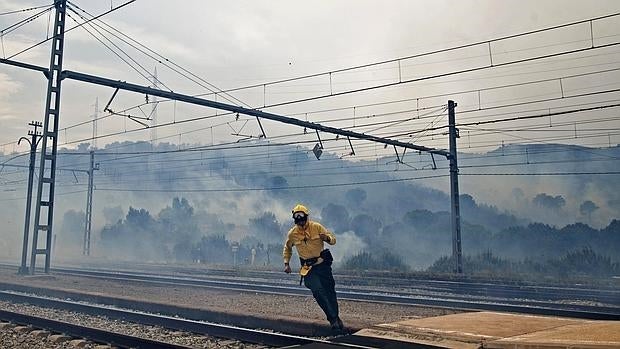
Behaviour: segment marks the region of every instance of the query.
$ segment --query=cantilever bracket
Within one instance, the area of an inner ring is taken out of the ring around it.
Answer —
[[[317,129],[316,132],[319,143],[321,149],[324,149],[321,139],[319,135],[319,131]]]
[[[432,153],[430,153],[433,164],[432,169],[435,170],[437,169],[436,163],[434,158],[434,154]]]
[[[251,135],[247,135],[239,133],[231,133],[231,135],[239,137],[243,137],[236,141],[236,143],[240,143],[240,142],[255,138],[260,138]]]
[[[256,118],[258,123],[261,130],[261,135],[259,135],[259,139],[262,138],[266,138],[266,135],[263,127],[259,117],[257,116]]]
[[[394,148],[397,159],[397,163],[402,163],[402,161],[397,150],[396,146],[394,144]]]
[[[110,105],[117,94],[119,90],[119,88],[116,88],[110,99],[106,105],[103,110],[106,111],[113,113],[112,112],[109,108]]]
[[[129,119],[144,126],[145,128],[149,128],[150,126],[147,124],[136,119],[137,118],[139,117],[129,116],[127,116]]]
[[[349,136],[347,136],[347,139],[349,143],[351,150],[351,151],[350,155],[354,156],[355,154],[354,147],[353,149],[352,143]]]

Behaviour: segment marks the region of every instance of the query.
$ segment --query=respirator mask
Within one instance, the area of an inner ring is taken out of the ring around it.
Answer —
[[[305,225],[308,219],[307,215],[305,213],[301,212],[296,212],[293,214],[293,218],[296,225],[303,226]]]

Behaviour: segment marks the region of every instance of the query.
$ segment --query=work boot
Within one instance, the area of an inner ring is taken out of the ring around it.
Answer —
[[[339,317],[337,317],[337,318],[331,321],[330,322],[331,330],[336,331],[341,331],[345,328],[344,327],[343,323]]]

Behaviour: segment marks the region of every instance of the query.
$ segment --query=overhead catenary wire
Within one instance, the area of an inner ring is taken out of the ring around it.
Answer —
[[[101,20],[98,21],[123,37],[128,38],[125,40],[113,34],[105,28],[101,28],[106,31],[150,58],[190,80],[213,93],[221,93],[226,100],[239,103],[248,106],[247,104],[230,94],[221,90],[211,83],[186,69],[148,47],[142,43],[132,38],[126,34]],[[80,7],[73,2],[69,1],[69,4],[84,13],[90,16],[94,16]],[[141,46],[144,50],[143,50],[136,46]],[[175,66],[171,68],[168,64]],[[182,71],[182,72],[174,68],[176,67]],[[128,42],[127,40],[128,40],[133,43]]]
[[[235,162],[234,158],[248,158],[247,161],[257,165],[261,164],[263,162],[257,162],[261,157],[265,158],[265,157],[269,158],[269,164],[277,165],[275,161],[280,156],[287,155],[287,150],[279,153],[271,153],[257,152],[242,154],[238,156],[230,155],[222,155],[211,157],[204,157],[192,159],[183,158],[179,158],[179,161],[206,161],[214,159],[218,159],[225,160],[228,165]],[[100,159],[102,164],[108,161],[120,161],[140,157],[140,155],[133,155],[125,157],[108,159],[104,158]],[[555,144],[554,147],[572,147],[567,145],[559,145]],[[138,165],[141,163],[133,160],[132,161],[131,165]],[[175,160],[161,160],[161,162],[172,162]],[[530,156],[538,153],[530,151]],[[179,165],[175,165],[175,169],[179,169]],[[158,161],[152,162],[157,163]]]
[[[130,4],[137,0],[128,0],[126,2],[100,14],[85,22],[73,27],[69,28],[64,31],[66,33],[71,31],[91,21],[99,18],[113,12]],[[7,59],[11,59],[21,54],[41,45],[55,38],[59,34],[54,34],[54,35],[28,47],[9,56]]]
[[[410,98],[391,101],[357,105],[342,107],[296,113],[288,114],[291,116],[296,116],[307,115],[351,109],[382,105],[410,101],[420,101],[432,98],[477,92],[482,92],[491,90],[545,82],[589,75],[620,70],[620,68],[616,68],[607,70],[590,72],[586,73],[540,80],[531,81],[522,83],[471,90],[451,92],[435,95]],[[150,102],[144,103],[123,109],[121,113],[130,111],[145,105],[153,103],[161,104],[172,100],[161,100],[156,102]],[[586,65],[582,66],[558,69],[547,69],[537,72],[530,72],[529,74],[562,70],[581,68],[598,65]],[[511,76],[515,76],[515,74],[499,75],[486,77],[486,78],[493,78]],[[464,81],[463,78],[458,80],[442,81],[436,83],[444,83]],[[588,55],[583,57],[570,58],[570,60],[587,58],[598,55]],[[84,124],[90,123],[91,121],[71,125],[66,128],[70,128]],[[355,120],[357,117],[351,117],[347,118],[340,118],[341,121],[350,120]],[[106,119],[112,115],[105,115],[96,120]],[[264,105],[261,109],[273,107],[272,105]],[[480,77],[464,80],[477,80],[485,77]],[[600,64],[601,65],[606,65],[620,63],[620,62]],[[298,101],[290,101],[292,105]],[[203,94],[197,94],[196,97],[205,95]],[[426,107],[418,108],[423,111]],[[518,74],[520,77],[524,74]],[[534,64],[541,64],[539,62]]]
[[[597,19],[593,19],[591,20],[595,20]],[[614,15],[609,15],[612,16]],[[517,33],[517,35],[518,35],[518,34]]]
[[[53,4],[52,6],[47,5],[48,8],[33,15],[27,18],[21,20],[7,27],[0,30],[0,36],[5,36],[12,32],[33,21],[52,10],[54,8]]]
[[[360,171],[358,170],[352,171],[352,166],[334,167],[342,171],[330,172],[326,172],[324,168],[316,169],[322,171],[317,174],[311,174],[312,170],[305,169],[301,174],[293,172],[285,173],[277,172],[278,175],[294,175],[294,178],[307,176],[312,177],[317,177],[334,175],[353,174],[357,175],[372,174],[389,174],[417,171],[436,170],[429,168],[412,168],[397,170],[382,170]],[[546,164],[551,164],[574,163],[596,161],[610,161],[607,159],[602,158],[589,160],[583,159],[551,160],[547,161],[523,162],[524,161],[508,163],[485,164],[463,165],[460,168],[477,168],[515,166],[525,166],[529,167]],[[205,176],[203,175],[199,177],[172,177],[168,179],[136,179],[137,183],[158,182],[170,182],[179,183],[185,180],[195,180],[200,179],[200,183],[207,183],[206,177],[212,177],[209,175]],[[254,177],[261,177],[268,173],[263,171],[254,173],[244,173],[243,178]],[[102,181],[100,176],[97,184],[116,183],[116,180],[108,181]],[[129,184],[133,182],[122,179],[122,184]],[[121,171],[118,175],[127,176],[127,173]],[[365,165],[364,167],[372,168],[375,165]],[[530,156],[537,154],[533,151]],[[75,182],[69,185],[76,186]],[[441,167],[438,169],[445,169],[445,167]],[[103,176],[106,177],[105,171]],[[115,173],[114,177],[118,174]]]
[[[406,178],[354,182],[348,182],[328,184],[308,185],[295,186],[294,188],[288,187],[247,188],[213,189],[144,189],[136,188],[132,189],[128,188],[106,188],[104,187],[96,188],[97,191],[137,192],[235,192],[258,191],[289,190],[298,190],[320,188],[350,186],[359,185],[378,184],[394,182],[400,182],[417,180],[434,178],[447,177],[447,175],[436,175],[432,176],[426,176]]]
[[[559,79],[567,79],[617,71],[620,71],[620,67],[613,69],[608,69],[600,71],[578,74],[574,74],[557,78],[541,79],[520,83],[496,86],[492,87],[454,92],[401,100],[395,101],[395,103],[406,101],[443,97],[454,95],[494,90],[540,83],[544,82],[555,81]],[[505,105],[494,106],[482,108],[474,108],[470,110],[459,110],[459,114],[471,112],[478,112],[484,110],[495,109],[510,106],[515,106],[539,102],[575,98],[594,95],[601,93],[611,93],[620,91],[619,89],[614,89],[610,90],[569,96],[548,98],[536,101],[530,101]],[[156,127],[164,127],[187,122],[191,122],[214,117],[228,115],[232,115],[232,113],[222,113],[224,114],[208,115],[208,116],[192,118],[184,120],[176,120],[170,123],[156,125]],[[77,126],[91,123],[90,119],[89,121],[80,123],[64,128],[64,130]],[[312,112],[307,112],[304,114],[310,114],[322,112],[323,111],[316,111]],[[431,107],[417,108],[415,110],[423,110]],[[72,143],[87,141],[85,139],[81,139]],[[136,132],[143,129],[129,130],[129,132]],[[355,107],[346,107],[345,110],[355,108]],[[305,113],[291,114],[298,116]],[[322,120],[318,122],[326,122],[326,120]],[[361,119],[365,116],[360,116],[359,119]],[[126,109],[120,113],[128,111]],[[112,135],[117,135],[120,133],[116,133]],[[369,104],[369,106],[377,104]],[[364,106],[357,106],[360,108]]]
[[[418,168],[412,166],[400,169],[384,169],[362,170],[356,169],[349,166],[331,168],[338,171],[327,171],[329,168],[309,169],[305,169],[301,172],[293,170],[286,172],[280,170],[274,171],[264,171],[247,173],[243,173],[240,177],[245,178],[264,178],[265,175],[274,175],[283,176],[289,179],[330,177],[340,175],[353,175],[357,176],[372,175],[393,175],[399,173],[445,170],[449,168],[445,166],[439,166],[436,168],[431,168],[429,163],[425,165],[427,166]],[[133,172],[118,172],[113,175],[103,175],[107,180],[98,179],[97,184],[113,184],[120,183],[125,185],[135,183],[135,184],[154,183],[179,183],[187,181],[198,184],[207,184],[210,182],[222,182],[221,174],[213,175],[206,175],[178,177],[145,179],[135,177]],[[465,169],[477,169],[493,167],[515,167],[524,166],[530,168],[542,165],[555,165],[566,164],[585,163],[603,161],[611,161],[608,159],[588,159],[586,160],[558,160],[525,162],[525,160],[519,162],[488,164],[462,165],[460,168]],[[117,181],[109,178],[118,176],[127,177],[133,177]],[[368,164],[363,166],[369,168],[376,167]],[[386,163],[381,166],[383,167],[390,165]],[[215,176],[214,181],[208,179]]]
[[[135,159],[140,157],[175,152],[173,153],[191,152],[209,150],[217,150],[234,149],[264,147],[260,144],[253,144],[243,145],[234,143],[230,143],[231,147],[223,146],[221,147],[217,145],[204,147],[204,146],[191,147],[184,149],[180,149],[160,151],[154,150],[156,151],[127,152],[119,152],[99,151],[98,154],[103,155],[110,155],[112,154],[116,156],[123,155],[132,155],[126,158]],[[304,144],[299,142],[295,143],[276,144],[264,145],[266,147],[297,144]],[[89,154],[87,153],[72,152],[65,154],[72,155]],[[124,159],[123,157],[117,159],[113,159],[110,161],[116,161]],[[277,153],[271,152],[272,157],[277,155]],[[570,122],[566,123],[571,125],[574,123]],[[283,153],[289,153],[286,149]],[[259,154],[269,154],[264,152],[263,152]],[[255,157],[258,153],[253,153]],[[583,121],[582,123],[587,123],[587,121]],[[106,162],[111,160],[102,160]]]
[[[83,31],[84,30],[98,41],[107,48],[125,63],[140,75],[147,80],[150,80],[150,74],[143,66],[124,51],[119,47],[104,36],[102,35],[104,39],[105,39],[118,50],[124,55],[122,55],[113,49],[101,39],[91,32],[86,26],[82,26]],[[80,24],[77,20],[73,18],[70,13],[67,13],[67,16],[73,20],[76,24]],[[142,71],[134,66],[133,63],[143,70]],[[93,27],[94,30],[101,34],[97,29]],[[128,61],[128,59],[132,61],[133,64]],[[165,84],[161,84],[168,89]]]
[[[590,175],[620,175],[620,171],[605,171],[603,172],[552,172],[530,173],[474,173],[460,173],[460,175],[471,176],[567,176]]]
[[[512,62],[505,62],[507,65],[508,63],[512,64]],[[595,46],[595,48],[600,48],[600,46]],[[535,59],[539,59],[541,57],[535,57]],[[566,52],[562,52],[564,53],[560,53],[562,54],[566,54]],[[592,19],[595,20],[597,19]],[[574,51],[569,51],[572,52]],[[544,56],[547,57],[549,56]],[[495,66],[497,66],[496,64]]]
[[[482,166],[483,167],[490,166],[502,166],[511,165],[509,164],[499,164],[495,165],[486,165]],[[470,167],[481,167],[480,165],[476,165],[478,166],[464,166],[465,168]],[[535,165],[535,163],[530,163],[527,165]],[[530,155],[535,154],[535,152],[530,152]],[[570,161],[559,161],[562,162],[572,162]],[[373,171],[368,171],[371,172],[375,172]],[[518,162],[517,164],[519,164]]]
[[[469,112],[479,112],[483,110],[489,110],[508,107],[521,106],[531,104],[540,103],[544,101],[558,100],[562,100],[609,93],[620,92],[620,88],[611,90],[601,91],[581,94],[573,96],[548,98],[541,100],[530,101],[517,103],[513,103],[508,105],[502,105],[487,107],[482,109],[459,111],[459,114],[463,114]],[[212,114],[207,116],[180,120],[177,120],[173,122],[159,124],[155,127],[160,127],[171,126],[177,124],[191,122],[210,118],[219,117],[225,114]],[[136,129],[130,129],[96,136],[95,139],[105,138],[122,134],[137,132],[145,130],[142,128],[138,128]],[[62,143],[61,145],[67,145],[85,142],[93,139],[93,137],[89,137],[87,138],[79,139],[74,141]],[[406,132],[404,133],[392,134],[393,137],[404,136],[410,134]],[[436,128],[430,129],[431,130],[443,128],[447,126],[441,126]],[[234,113],[226,113],[230,115]]]
[[[326,76],[332,74],[386,64],[410,59],[423,57],[436,54],[449,52],[482,45],[486,45],[491,43],[539,33],[577,25],[605,19],[620,16],[620,12],[591,18],[534,30],[524,31],[519,33],[501,36],[494,38],[475,42],[427,52],[405,56],[397,58],[348,67],[340,69],[311,74],[269,82],[240,87],[228,90],[228,92],[243,89],[248,89],[260,87],[264,85],[269,85],[322,76]],[[496,64],[497,67],[504,65],[502,64]]]
[[[53,5],[42,5],[40,6],[32,7],[16,10],[9,11],[5,12],[0,12],[0,16],[8,15],[26,12],[32,11],[37,9],[46,8],[53,8]]]

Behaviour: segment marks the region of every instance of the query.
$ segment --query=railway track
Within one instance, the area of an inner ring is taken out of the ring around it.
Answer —
[[[58,321],[40,317],[2,310],[0,310],[0,320],[16,324],[44,330],[77,338],[85,338],[96,343],[105,344],[122,348],[142,348],[165,349],[190,349],[191,347],[126,335],[110,331],[89,327],[76,325],[66,322]]]
[[[532,299],[528,299],[529,291],[509,299],[505,294],[488,290],[481,294],[477,292],[472,292],[468,294],[458,294],[447,292],[426,293],[422,291],[399,291],[371,290],[367,288],[345,287],[338,287],[337,291],[340,299],[377,302],[406,305],[418,305],[451,308],[466,310],[483,310],[498,311],[602,320],[620,320],[620,294],[611,290],[603,297],[597,297],[598,301],[604,300],[606,305],[579,304],[574,302],[592,301],[587,292],[577,294],[562,298],[554,297],[552,293],[561,293],[555,288],[546,290],[547,294],[543,294],[541,290],[537,290],[538,298],[547,299],[551,297],[552,301]],[[266,280],[254,281],[225,280],[221,278],[164,276],[139,272],[118,272],[69,268],[56,268],[51,270],[57,274],[96,278],[141,282],[157,284],[183,285],[187,286],[213,288],[252,292],[268,293],[282,295],[310,295],[309,291],[302,287],[284,285],[281,281]],[[481,285],[472,285],[472,290],[479,290]],[[560,299],[564,301],[568,300],[573,303],[559,303]]]
[[[158,326],[170,329],[195,333],[213,337],[232,339],[247,343],[259,344],[274,347],[301,348],[356,348],[360,349],[383,348],[424,348],[435,349],[435,346],[400,342],[387,339],[361,337],[353,335],[347,335],[330,339],[312,338],[211,323],[204,322],[157,314],[148,313],[127,309],[123,309],[97,304],[90,304],[12,292],[0,292],[0,300],[16,303],[25,303],[41,307],[58,309],[128,321],[145,325]],[[0,310],[0,320],[28,326],[80,338],[84,338],[94,342],[108,344],[123,348],[157,348],[186,349],[191,347],[132,336],[102,329],[83,326],[15,312]]]
[[[545,301],[563,301],[568,300],[594,302],[620,305],[620,291],[617,287],[597,288],[579,285],[565,286],[521,284],[510,284],[498,282],[464,281],[425,279],[407,276],[389,277],[377,276],[373,274],[362,277],[336,273],[334,275],[340,285],[351,287],[372,287],[379,285],[396,289],[415,289],[418,295],[428,295],[434,293],[443,295],[448,294],[454,296],[480,296],[492,298],[503,298],[526,299]],[[166,271],[171,275],[183,276],[191,278],[205,278],[211,280],[221,279],[227,281],[232,278],[237,279],[241,277],[250,278],[263,282],[282,283],[282,272],[235,269],[205,269],[174,267]],[[154,267],[150,265],[135,266],[144,273]],[[161,269],[155,269],[155,272],[149,272],[150,275],[161,275]],[[89,268],[85,270],[92,270],[111,271],[98,268]],[[129,273],[134,272],[126,268],[120,268]]]

